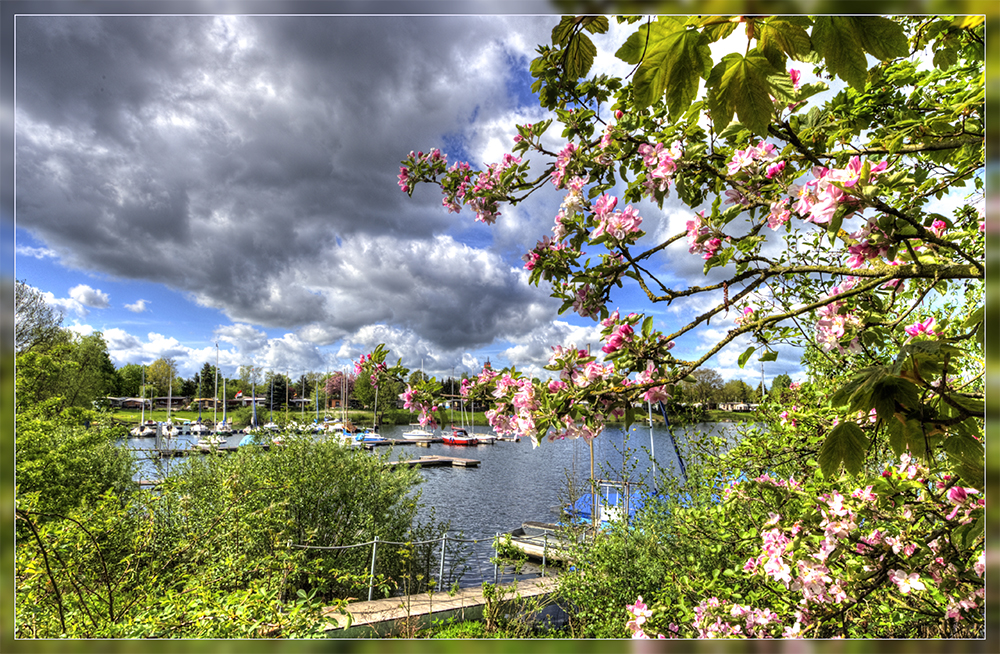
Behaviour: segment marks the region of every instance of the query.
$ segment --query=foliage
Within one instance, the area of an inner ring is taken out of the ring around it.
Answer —
[[[177,371],[175,359],[162,357],[157,359],[146,368],[146,383],[154,388],[157,396],[166,396],[171,388],[177,388],[179,395],[180,387],[180,383],[177,379]],[[205,380],[202,391],[207,392],[211,387],[211,382]]]
[[[18,355],[16,361],[16,397],[18,412],[47,403],[50,410],[57,413],[71,407],[93,409],[95,401],[100,405],[106,397],[117,389],[119,378],[107,350],[107,346],[100,331],[84,337],[63,331],[58,342],[53,342],[46,348],[35,348]]]
[[[242,448],[233,455],[190,458],[175,466],[156,491],[109,492],[58,513],[44,510],[41,493],[19,493],[17,566],[19,637],[203,637],[220,638],[313,637],[322,635],[321,608],[342,606],[368,588],[371,547],[332,550],[325,547],[362,543],[369,540],[402,541],[440,532],[438,524],[417,525],[413,522],[418,496],[413,490],[420,477],[414,469],[385,467],[383,459],[336,443],[290,438],[282,449]],[[428,570],[415,564],[428,559],[419,548],[410,551],[410,561],[396,549],[379,548],[376,583],[386,593],[399,584],[429,579]]]
[[[974,634],[981,619],[983,528],[976,496],[983,490],[984,90],[982,17],[776,16],[619,18],[619,23],[640,24],[615,53],[633,67],[627,79],[588,75],[597,50],[588,35],[608,30],[604,19],[564,17],[530,66],[539,100],[552,118],[518,127],[511,153],[480,171],[437,150],[408,155],[400,170],[399,187],[409,195],[420,183],[439,185],[449,211],[470,207],[480,222],[496,223],[505,204],[516,205],[549,183],[565,194],[552,231],[523,257],[533,283],[547,282],[564,310],[600,321],[604,344],[599,354],[555,343],[547,381],[489,368],[462,385],[462,395],[495,403],[487,414],[494,430],[543,440],[597,436],[609,421],[634,422],[637,402],[668,401],[699,368],[736,339],[752,338],[737,363],[774,361],[780,344],[801,348],[812,386],[775,381],[759,429],[701,477],[707,487],[688,486],[691,497],[719,497],[718,481],[745,474],[724,503],[673,510],[660,539],[681,538],[693,561],[676,586],[655,593],[662,604],[650,609],[641,599],[628,607],[634,636],[656,615],[673,617],[662,633],[702,636],[801,635],[885,636]],[[663,334],[651,316],[609,310],[616,288],[635,285],[654,303],[699,302],[700,313],[679,330]],[[671,289],[659,269],[666,249],[683,240],[704,262],[705,284]],[[692,212],[684,231],[656,240],[643,230],[643,217],[662,209],[672,189]],[[689,361],[674,356],[675,341],[735,313],[729,329]],[[407,404],[427,414],[434,406],[437,389],[418,381],[406,389]],[[741,29],[747,49],[714,60],[711,45]],[[540,176],[529,171],[540,161],[547,162]],[[632,549],[606,550],[607,559]]]
[[[15,333],[15,353],[19,355],[36,348],[43,349],[59,339],[63,315],[46,302],[44,295],[41,291],[31,286],[24,280],[15,280],[15,313],[14,317]]]
[[[130,452],[118,445],[118,441],[126,436],[124,428],[101,425],[85,428],[79,422],[81,416],[66,413],[54,418],[46,418],[44,406],[33,410],[25,408],[20,411],[17,418],[16,465],[16,489],[19,502],[29,498],[37,511],[47,514],[65,514],[78,507],[95,503],[105,493],[110,492],[125,501],[134,489],[132,478],[136,465]]]

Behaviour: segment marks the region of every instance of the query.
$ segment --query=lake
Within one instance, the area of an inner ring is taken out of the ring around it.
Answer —
[[[491,445],[457,446],[435,443],[425,447],[412,444],[392,447],[380,446],[374,452],[388,453],[391,460],[415,459],[426,454],[476,459],[481,463],[473,468],[451,467],[421,469],[419,520],[425,521],[433,506],[435,521],[451,523],[451,535],[491,542],[495,534],[508,532],[525,521],[558,522],[560,505],[567,500],[569,479],[583,489],[590,476],[589,448],[584,440],[546,442],[534,449],[529,438],[516,442],[497,442]],[[680,469],[668,429],[660,425],[634,425],[628,434],[627,453],[625,433],[621,427],[609,427],[594,441],[595,473],[596,478],[649,483],[654,472],[649,453],[655,453],[655,475],[661,486],[680,482]],[[733,423],[700,423],[674,429],[674,436],[683,449],[687,433],[714,433],[734,441],[737,425]],[[391,439],[401,439],[408,425],[382,427],[382,435]],[[138,478],[156,477],[154,463],[144,460]],[[129,439],[129,447],[153,448],[153,438]],[[184,459],[163,460],[165,467],[181,465]],[[226,444],[237,445],[243,435],[233,435]],[[489,560],[487,545],[481,557]],[[488,428],[477,426],[476,431],[483,433]]]

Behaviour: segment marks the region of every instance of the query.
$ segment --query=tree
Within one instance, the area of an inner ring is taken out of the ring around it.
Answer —
[[[176,361],[172,358],[165,358],[161,357],[156,360],[146,368],[146,383],[154,388],[158,396],[166,396],[175,387],[180,391],[181,381],[177,379],[177,372]],[[212,387],[207,387],[209,393]],[[206,389],[203,386],[203,393]]]
[[[490,422],[496,431],[533,438],[595,438],[610,418],[635,419],[635,401],[668,398],[671,389],[740,337],[754,341],[737,359],[776,360],[778,344],[804,349],[803,362],[817,384],[796,394],[791,407],[768,406],[758,416],[768,424],[707,467],[713,480],[739,469],[749,480],[735,484],[721,514],[690,514],[691,524],[711,524],[713,542],[743,540],[725,525],[756,525],[764,544],[751,562],[732,560],[725,583],[696,590],[664,590],[660,624],[679,635],[808,635],[952,634],[949,625],[961,617],[974,635],[981,620],[984,488],[984,17],[713,16],[616,19],[638,26],[614,54],[632,67],[628,79],[588,75],[597,51],[588,34],[608,32],[606,16],[563,17],[530,71],[549,118],[517,127],[512,152],[479,171],[466,161],[450,165],[442,151],[411,152],[400,169],[399,187],[411,195],[418,184],[437,185],[449,210],[464,205],[493,225],[505,204],[517,205],[549,183],[565,194],[551,236],[545,235],[523,259],[533,284],[548,283],[562,308],[602,322],[603,357],[557,344],[548,368],[556,380],[528,379],[515,370],[483,371],[462,393],[496,399]],[[701,300],[704,309],[673,333],[661,333],[652,317],[609,310],[615,288],[632,283],[654,304]],[[677,242],[703,260],[706,282],[672,289],[654,257]],[[692,211],[684,232],[653,240],[643,230],[641,212],[662,208],[671,191]],[[711,319],[728,325],[718,340],[687,360],[670,352]],[[711,45],[741,29],[746,49],[715,59]],[[750,610],[780,618],[737,632],[730,620]],[[418,382],[406,390],[411,404],[429,412],[435,394]],[[549,127],[560,125],[565,146],[553,150]],[[816,458],[822,479],[805,463]]]
[[[695,370],[692,376],[696,380],[691,389],[691,395],[703,404],[713,403],[719,401],[723,385],[723,381],[721,375],[716,370],[707,368]]]
[[[144,375],[143,367],[141,364],[127,363],[117,370],[118,381],[117,390],[118,394],[128,397],[139,397],[143,381]]]
[[[332,399],[336,399],[342,402],[347,400],[353,396],[356,377],[343,372],[337,371],[330,375],[326,381],[325,386],[325,393],[328,398]],[[346,382],[346,394],[341,390],[345,387]]]
[[[44,347],[52,343],[58,336],[62,328],[62,314],[47,303],[41,291],[31,286],[25,280],[17,280],[15,286],[15,354],[21,354],[37,347]]]
[[[282,374],[269,371],[265,376],[265,382],[267,390],[267,406],[277,408],[285,406],[286,400],[286,392],[288,389],[288,380],[286,376]]]
[[[62,330],[46,348],[34,347],[18,355],[16,376],[17,404],[19,412],[36,404],[47,403],[49,410],[58,413],[69,407],[93,408],[95,401],[99,402],[118,389],[119,378],[108,353],[106,344],[100,331],[84,337]]]
[[[723,385],[720,394],[720,400],[728,402],[736,402],[747,403],[751,402],[754,395],[754,389],[742,380],[729,380]]]
[[[788,374],[779,374],[773,379],[770,394],[771,399],[775,401],[782,402],[790,395],[790,386],[792,382]]]

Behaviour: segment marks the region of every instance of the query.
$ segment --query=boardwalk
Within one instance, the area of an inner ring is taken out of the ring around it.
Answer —
[[[457,620],[475,620],[481,618],[485,602],[481,587],[460,589],[454,596],[444,592],[353,602],[346,607],[350,618],[329,608],[323,615],[330,621],[326,634],[332,638],[358,638],[388,635],[405,635],[407,630],[431,625],[434,620],[445,620],[452,616]],[[539,598],[545,605],[556,586],[556,577],[549,576],[517,581],[516,589],[512,584],[504,585],[511,599],[516,595],[524,599]]]

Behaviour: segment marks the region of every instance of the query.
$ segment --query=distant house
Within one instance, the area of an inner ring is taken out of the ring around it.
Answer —
[[[189,396],[164,396],[152,398],[153,406],[158,409],[163,409],[170,408],[175,410],[185,407],[189,402]]]
[[[109,397],[106,398],[109,407],[113,409],[140,410],[145,403],[146,408],[152,409],[152,403],[148,398],[128,397]]]

